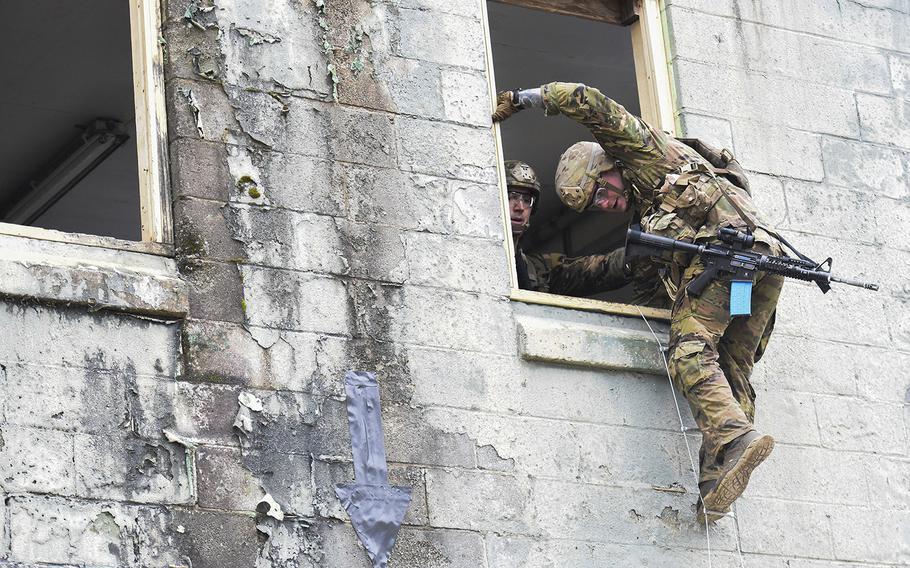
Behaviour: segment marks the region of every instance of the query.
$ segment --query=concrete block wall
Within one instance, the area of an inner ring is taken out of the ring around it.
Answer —
[[[907,144],[894,120],[905,107],[907,7],[899,2],[807,2],[791,25],[791,3],[666,2],[683,123],[689,133],[730,144],[751,171],[759,199],[772,220],[814,254],[831,251],[843,271],[883,282],[879,295],[841,288],[826,296],[800,284],[788,284],[775,339],[756,373],[761,425],[782,442],[731,518],[706,532],[694,523],[695,488],[686,443],[675,403],[645,322],[631,318],[510,302],[489,105],[480,0],[271,0],[167,0],[164,30],[176,259],[160,287],[185,286],[160,319],[149,283],[117,270],[116,258],[82,265],[115,267],[90,286],[68,272],[35,273],[35,293],[2,283],[0,377],[4,391],[0,451],[4,499],[0,566],[358,567],[370,565],[332,488],[354,479],[342,380],[346,368],[378,372],[391,482],[413,487],[414,497],[389,566],[414,568],[662,566],[884,566],[908,563],[907,359],[906,264]],[[882,271],[862,256],[884,257],[892,269]],[[684,427],[694,426],[683,402]]]
[[[666,10],[681,122],[686,133],[731,146],[755,181],[757,197],[769,219],[788,239],[814,258],[835,257],[834,271],[881,283],[877,294],[839,285],[825,296],[812,286],[789,281],[783,293],[775,335],[766,357],[755,369],[759,426],[775,435],[779,444],[770,462],[759,471],[739,509],[740,544],[747,556],[762,554],[764,565],[866,565],[903,565],[910,562],[910,375],[906,368],[910,346],[905,328],[910,308],[906,275],[910,266],[907,217],[910,213],[910,154],[907,67],[910,62],[910,4],[904,1],[871,2],[814,0],[805,2],[667,0]]]

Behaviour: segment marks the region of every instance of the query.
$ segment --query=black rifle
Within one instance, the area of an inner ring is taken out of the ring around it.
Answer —
[[[627,230],[626,257],[645,256],[654,256],[656,251],[677,251],[699,255],[706,270],[687,285],[686,290],[694,296],[699,296],[708,283],[722,274],[732,275],[732,280],[752,281],[756,271],[763,271],[801,280],[815,282],[824,293],[830,290],[830,282],[836,282],[878,291],[878,285],[834,276],[831,273],[832,258],[818,264],[808,259],[763,255],[750,250],[754,244],[754,236],[731,228],[720,228],[718,238],[727,245],[713,243],[696,244],[651,234],[631,228]]]

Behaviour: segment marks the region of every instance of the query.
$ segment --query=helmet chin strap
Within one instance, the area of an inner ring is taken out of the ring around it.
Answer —
[[[530,226],[530,220],[522,225],[517,229],[512,225],[512,231],[513,239],[516,243],[520,239]]]

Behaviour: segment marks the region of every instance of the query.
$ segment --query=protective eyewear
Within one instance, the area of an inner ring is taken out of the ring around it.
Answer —
[[[515,202],[520,202],[528,207],[533,207],[535,201],[535,197],[531,194],[519,191],[508,191],[508,198],[510,203]]]

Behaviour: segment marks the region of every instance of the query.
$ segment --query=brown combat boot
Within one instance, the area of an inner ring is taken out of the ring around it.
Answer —
[[[708,495],[716,487],[718,479],[699,482],[699,489],[701,497],[698,501],[696,515],[696,524],[703,525],[707,522],[712,524],[724,516],[729,512],[729,508],[722,511],[708,510],[706,515],[706,510],[704,505],[704,501]]]
[[[735,439],[725,446],[724,469],[715,487],[703,497],[704,507],[708,512],[708,517],[710,521],[713,513],[717,515],[713,520],[719,519],[728,510],[732,504],[745,490],[752,472],[759,465],[770,455],[774,445],[774,439],[769,435],[764,435],[753,430]]]

